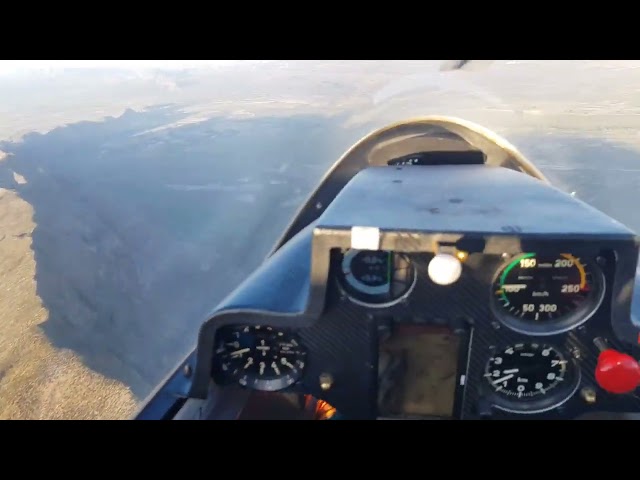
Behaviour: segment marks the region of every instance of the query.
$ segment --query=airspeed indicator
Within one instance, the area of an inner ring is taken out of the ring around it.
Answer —
[[[498,318],[515,330],[523,333],[552,334],[568,330],[587,320],[599,306],[604,292],[604,283],[601,271],[574,255],[566,253],[554,255],[539,255],[535,253],[526,253],[513,258],[498,272],[492,287],[492,307]]]

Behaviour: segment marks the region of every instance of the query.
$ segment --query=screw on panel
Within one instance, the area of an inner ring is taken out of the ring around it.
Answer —
[[[577,348],[573,348],[571,351],[572,356],[576,359],[580,359],[581,357],[581,351]]]
[[[495,329],[497,330],[501,328],[499,323],[495,321],[493,321],[492,323],[491,321],[491,326]]]
[[[506,253],[502,253],[501,257],[504,259],[508,258],[509,256],[509,254],[505,252]]]
[[[319,376],[320,388],[324,391],[325,391],[329,390],[332,386],[334,382],[334,380],[331,374],[329,373],[323,373]]]
[[[586,387],[582,389],[580,393],[582,398],[586,403],[591,404],[595,403],[597,399],[596,391],[592,388],[588,387]]]
[[[323,208],[323,204],[321,202],[317,202],[316,205],[316,209],[320,210],[321,209]]]
[[[192,369],[190,365],[189,364],[185,364],[183,368],[183,375],[188,378],[192,375]]]

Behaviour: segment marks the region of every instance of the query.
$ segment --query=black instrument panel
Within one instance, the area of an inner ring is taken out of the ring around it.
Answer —
[[[607,287],[615,276],[616,252],[596,243],[579,245],[567,251],[544,243],[534,251],[498,255],[481,253],[458,252],[459,278],[446,286],[433,281],[428,270],[435,254],[334,249],[332,253],[325,311],[319,320],[305,327],[227,325],[218,329],[212,376],[219,385],[238,384],[254,390],[300,392],[327,401],[348,418],[573,418],[594,410],[640,412],[640,402],[634,395],[611,395],[599,389],[593,376],[599,350],[592,340],[602,338],[619,351],[630,351],[632,347],[615,336],[611,323],[611,292]]]

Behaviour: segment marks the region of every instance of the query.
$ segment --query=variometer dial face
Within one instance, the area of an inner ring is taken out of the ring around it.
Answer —
[[[390,306],[403,298],[410,292],[416,282],[416,272],[410,261],[402,255],[393,252],[383,251],[349,250],[344,255],[341,262],[340,279],[340,285],[352,301],[365,306],[378,307]]]
[[[239,327],[223,327],[216,336],[216,346],[213,369],[214,377],[219,384],[237,383],[241,386],[257,390],[272,391],[281,390],[294,384],[301,376],[305,367],[306,350],[302,346],[300,341],[294,334],[278,330],[268,326],[243,326]]]
[[[597,309],[602,298],[604,286],[600,270],[594,272],[588,263],[571,254],[545,255],[527,253],[514,258],[499,272],[493,286],[494,304],[496,313],[508,326],[522,333],[543,334],[552,334],[568,330],[587,320]]]
[[[554,347],[543,343],[518,343],[499,350],[487,361],[484,377],[495,397],[504,401],[499,403],[504,409],[512,411],[524,411],[531,410],[544,411],[563,403],[575,392],[576,370],[570,360]]]

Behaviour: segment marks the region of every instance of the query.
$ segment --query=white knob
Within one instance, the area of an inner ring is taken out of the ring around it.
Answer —
[[[462,265],[458,258],[452,255],[442,253],[437,255],[429,262],[428,271],[429,276],[434,283],[441,285],[449,285],[455,283],[460,278],[462,271]]]

